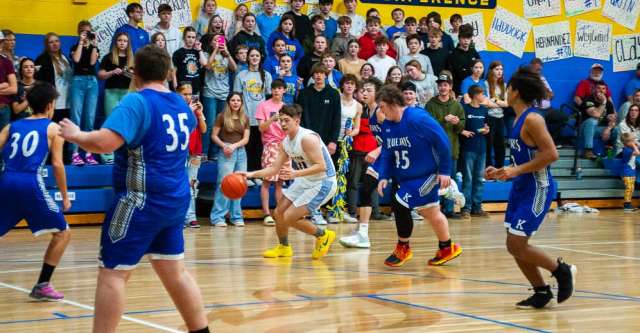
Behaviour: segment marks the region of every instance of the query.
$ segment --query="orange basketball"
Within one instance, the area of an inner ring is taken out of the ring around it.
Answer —
[[[248,188],[246,180],[244,176],[240,174],[233,173],[224,177],[221,184],[221,191],[228,199],[233,200],[239,199],[243,197],[246,193]]]

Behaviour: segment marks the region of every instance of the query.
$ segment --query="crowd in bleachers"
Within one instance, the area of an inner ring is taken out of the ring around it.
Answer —
[[[103,110],[107,117],[126,94],[135,89],[133,59],[136,49],[150,43],[166,50],[172,56],[173,68],[166,81],[166,87],[183,95],[198,117],[199,127],[191,139],[189,167],[194,196],[197,196],[197,171],[201,162],[217,161],[219,182],[226,174],[236,171],[254,170],[273,162],[284,135],[277,122],[277,112],[282,105],[296,103],[303,107],[302,125],[317,132],[333,155],[335,163],[350,161],[346,198],[347,213],[329,216],[330,222],[355,220],[354,197],[359,175],[366,166],[371,134],[363,119],[378,107],[366,90],[367,85],[394,84],[402,89],[407,105],[423,107],[442,125],[449,137],[452,149],[453,173],[461,172],[466,203],[458,217],[488,216],[482,207],[483,171],[486,164],[501,168],[505,160],[505,136],[513,123],[514,113],[509,109],[504,66],[499,60],[486,64],[473,45],[474,28],[456,14],[449,19],[454,32],[444,32],[442,16],[434,10],[423,17],[406,17],[403,9],[397,8],[390,13],[394,23],[388,27],[382,27],[380,11],[371,8],[364,17],[356,14],[357,0],[345,0],[346,14],[338,17],[332,12],[334,0],[320,0],[317,14],[309,17],[301,12],[305,0],[291,0],[291,10],[280,16],[275,13],[275,0],[263,0],[261,13],[256,16],[242,3],[230,15],[218,8],[215,0],[205,0],[192,27],[180,28],[172,24],[172,7],[165,3],[158,7],[159,22],[149,30],[142,28],[143,10],[138,3],[130,3],[125,10],[130,21],[116,30],[109,53],[99,54],[91,24],[84,20],[77,24],[78,41],[68,50],[62,50],[59,36],[53,32],[45,35],[42,53],[35,60],[15,54],[16,34],[3,29],[0,38],[0,128],[12,121],[30,115],[25,93],[37,80],[52,83],[58,91],[54,121],[69,118],[84,130],[94,130],[97,110]],[[595,159],[594,142],[601,141],[610,146],[615,155],[622,153],[628,133],[640,141],[640,63],[634,78],[626,85],[625,94],[628,99],[616,113],[601,63],[594,63],[588,77],[577,84],[574,102],[582,113],[581,136],[575,140],[586,158]],[[551,107],[553,90],[546,80],[549,97],[537,104],[557,145],[564,144],[562,131],[570,115]],[[228,210],[233,224],[243,225],[239,201],[227,201],[218,190],[211,216],[212,224],[224,226]],[[95,156],[69,144],[67,161],[76,166],[114,163],[112,155]],[[263,182],[251,182],[261,188],[265,224],[274,224],[269,212],[269,186],[274,183],[279,194],[283,183],[276,177]],[[98,108],[99,80],[104,81],[104,105]],[[542,75],[542,60],[534,59],[529,66]],[[445,202],[442,208],[448,216],[453,216],[453,203]],[[317,224],[327,223],[318,211],[313,217]],[[385,218],[375,207],[374,218]],[[195,226],[195,213],[186,219]]]

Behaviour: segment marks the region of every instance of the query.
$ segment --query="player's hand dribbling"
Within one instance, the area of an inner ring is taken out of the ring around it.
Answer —
[[[451,182],[451,177],[447,175],[438,175],[439,184],[441,189],[444,189],[449,187]]]
[[[380,196],[384,196],[384,190],[387,186],[388,184],[388,180],[384,179],[380,180],[379,180],[377,188],[378,193]]]
[[[65,118],[59,122],[60,129],[59,131],[59,135],[63,137],[66,141],[74,142],[77,137],[81,132],[80,128],[70,120],[67,118]]]

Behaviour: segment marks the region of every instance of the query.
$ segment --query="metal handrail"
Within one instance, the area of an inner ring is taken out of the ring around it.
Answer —
[[[574,156],[573,167],[571,173],[572,175],[576,175],[577,171],[579,167],[579,152],[578,145],[580,136],[582,117],[582,113],[574,105],[565,103],[560,106],[560,110],[567,109],[571,111],[572,115],[575,115],[576,123],[576,144],[574,152]]]

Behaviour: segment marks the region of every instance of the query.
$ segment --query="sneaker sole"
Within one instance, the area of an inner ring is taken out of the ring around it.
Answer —
[[[531,306],[525,306],[517,305],[516,303],[516,309],[523,310],[537,310],[550,309],[555,307],[556,306],[557,306],[556,298],[554,297],[543,307],[542,308],[538,308]]]
[[[571,282],[572,284],[572,291],[570,295],[565,299],[561,301],[558,301],[558,303],[562,303],[569,299],[570,298],[575,294],[575,282],[577,274],[577,266],[573,265],[570,265],[570,269],[572,276]]]
[[[30,295],[29,296],[30,298],[35,301],[44,302],[59,302],[63,300],[63,298],[59,299],[52,298],[46,297],[38,297]]]
[[[386,266],[391,267],[400,267],[402,266],[413,258],[413,254],[411,253],[406,259],[398,263],[388,263],[386,260],[384,263]]]
[[[460,247],[459,251],[456,252],[451,256],[447,258],[442,259],[436,262],[433,262],[429,261],[428,264],[432,266],[439,266],[444,265],[444,264],[457,258],[462,253],[462,249]]]

